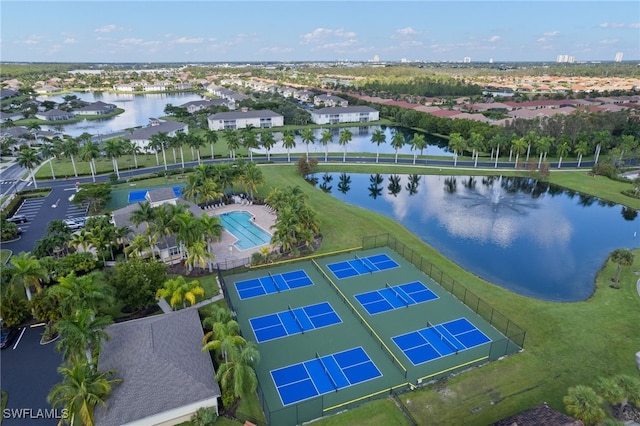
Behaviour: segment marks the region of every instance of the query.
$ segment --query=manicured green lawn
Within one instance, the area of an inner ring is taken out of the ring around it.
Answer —
[[[7,249],[0,249],[0,266],[1,266],[5,265],[9,258],[11,257],[12,251]]]
[[[564,411],[562,400],[568,387],[578,384],[592,385],[601,376],[620,373],[637,374],[634,356],[639,347],[632,345],[632,336],[640,336],[640,322],[638,318],[640,299],[635,288],[636,277],[631,271],[640,268],[640,252],[636,253],[635,266],[625,269],[622,278],[622,290],[609,289],[607,280],[615,274],[615,265],[607,265],[598,279],[597,290],[589,300],[576,303],[561,303],[547,302],[519,296],[478,278],[460,268],[394,221],[363,209],[345,204],[308,184],[296,175],[292,166],[262,167],[267,183],[260,191],[260,195],[266,195],[271,187],[293,185],[299,185],[309,197],[309,203],[318,213],[324,238],[319,253],[358,246],[364,236],[389,233],[405,243],[419,254],[437,265],[447,274],[463,284],[527,331],[524,352],[517,354],[404,395],[400,398],[420,424],[487,424],[546,401],[555,409]],[[589,189],[589,184],[582,181],[597,182],[602,178],[588,178],[585,172],[553,174],[552,181],[568,186],[574,185]],[[331,170],[342,171],[337,165]],[[616,191],[610,190],[609,194],[613,197]]]

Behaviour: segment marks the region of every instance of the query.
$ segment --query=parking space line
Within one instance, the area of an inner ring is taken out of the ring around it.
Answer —
[[[23,328],[20,334],[20,335],[16,341],[16,342],[12,348],[12,350],[15,350],[20,342],[26,330],[26,326],[25,328]]]

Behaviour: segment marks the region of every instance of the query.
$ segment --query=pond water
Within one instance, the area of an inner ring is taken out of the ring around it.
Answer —
[[[115,117],[99,120],[84,120],[77,123],[64,125],[64,133],[76,137],[85,132],[94,135],[104,135],[139,126],[145,126],[149,123],[149,119],[165,116],[164,110],[167,104],[179,106],[188,102],[203,99],[201,95],[193,93],[153,94],[118,94],[106,92],[75,92],[64,95],[48,96],[41,96],[36,99],[41,101],[48,100],[56,102],[64,102],[63,96],[74,95],[80,99],[89,102],[101,101],[114,104],[119,108],[125,109],[123,113]],[[404,134],[406,142],[412,138],[413,132],[403,128],[377,125],[348,127],[353,135],[351,142],[347,146],[347,153],[362,152],[376,153],[377,146],[371,143],[371,137],[376,129],[382,129],[386,137],[386,143],[379,146],[379,153],[394,154],[396,150],[389,145],[396,130]],[[452,153],[447,150],[447,141],[424,133],[428,146],[421,154],[453,157]],[[318,156],[325,153],[325,147],[320,144],[321,134],[326,129],[314,129],[315,143],[309,145],[309,152]],[[327,146],[330,153],[344,153],[344,147],[338,144],[340,128],[330,128],[335,140]],[[283,134],[277,131],[274,135],[277,143],[269,152],[274,153],[286,153],[287,151],[282,145]],[[302,141],[298,132],[295,140],[296,146],[289,151],[292,153],[302,153],[307,152],[307,147]],[[399,154],[414,154],[408,143],[398,150]],[[53,126],[41,125],[42,130],[53,130]],[[253,152],[264,153],[264,149],[258,149]]]
[[[107,103],[115,104],[119,108],[125,109],[123,114],[102,120],[84,120],[77,123],[64,125],[64,133],[76,137],[85,132],[93,135],[102,134],[102,135],[121,131],[128,128],[148,125],[149,119],[165,116],[164,110],[167,104],[178,106],[188,102],[203,99],[201,95],[190,93],[156,94],[118,94],[106,92],[75,92],[64,95],[74,95],[83,100],[89,102],[101,101]],[[41,101],[48,100],[56,102],[63,102],[63,95],[59,96],[43,96],[36,98]],[[42,130],[52,130],[52,126],[42,125]]]
[[[640,228],[635,210],[526,178],[476,177],[462,176],[374,175],[330,173],[314,175],[315,185],[343,201],[385,215],[401,223],[414,234],[465,269],[486,280],[521,295],[552,301],[578,301],[587,299],[593,293],[595,276],[611,252],[618,248],[635,248],[639,246],[638,232]]]
[[[395,150],[390,144],[395,132],[401,132],[404,136],[406,144],[398,150],[398,154],[414,154],[408,142],[413,136],[414,131],[392,126],[369,125],[348,127],[352,134],[352,138],[346,147],[347,154],[352,153],[375,153],[378,149],[380,154],[395,154]],[[338,144],[340,132],[343,128],[332,128],[324,129],[314,129],[315,142],[307,147],[303,142],[298,131],[295,137],[296,146],[289,151],[293,153],[304,153],[308,152],[321,160],[327,150],[335,156],[344,152],[345,147]],[[422,153],[417,152],[419,159],[421,155],[453,157],[453,153],[448,150],[446,140],[428,134],[417,132],[424,135],[428,145]],[[278,143],[270,150],[272,154],[276,153],[281,154],[287,153],[287,149],[282,145],[283,134],[277,131],[274,136]],[[377,129],[381,129],[385,135],[387,141],[379,146],[371,142],[371,137]],[[320,143],[322,133],[326,130],[332,131],[333,141],[325,146]],[[254,152],[266,153],[265,149],[259,149]]]

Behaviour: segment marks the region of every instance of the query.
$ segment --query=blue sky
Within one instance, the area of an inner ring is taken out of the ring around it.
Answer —
[[[640,60],[640,1],[597,1],[439,1],[178,1],[12,1],[0,0],[0,61],[76,62],[210,62],[371,60],[377,55],[381,61],[415,60],[430,61],[462,61],[465,56],[476,62],[499,61],[554,61],[558,55],[571,55],[578,61],[613,60],[616,52],[623,52],[625,60]]]

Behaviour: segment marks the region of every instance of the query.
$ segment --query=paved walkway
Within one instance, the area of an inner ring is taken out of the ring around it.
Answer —
[[[187,309],[193,308],[197,309],[219,300],[223,299],[222,293],[210,298],[197,303],[194,305],[184,308]],[[174,311],[169,304],[163,297],[158,300],[158,305],[164,313],[169,313]]]

